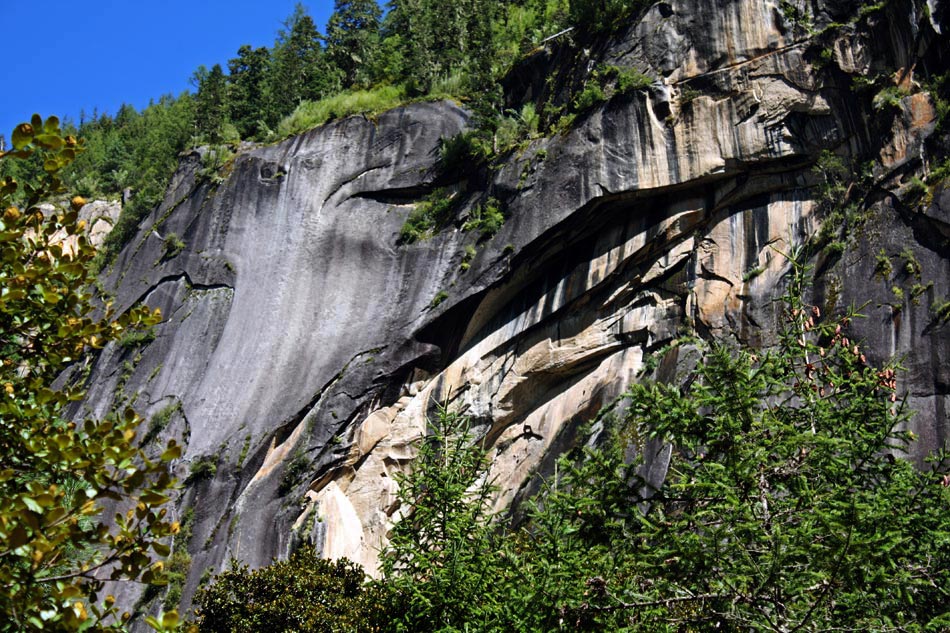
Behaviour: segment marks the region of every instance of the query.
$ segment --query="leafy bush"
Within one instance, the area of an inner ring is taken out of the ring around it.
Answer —
[[[278,488],[278,495],[283,496],[289,493],[299,481],[302,476],[307,470],[309,463],[306,454],[298,451],[294,456],[283,472]]]
[[[189,472],[185,482],[186,485],[195,483],[204,480],[212,478],[216,475],[217,461],[215,457],[211,456],[204,456],[192,462]]]
[[[448,293],[445,291],[439,291],[433,298],[430,303],[430,308],[435,308],[442,304],[448,297]]]
[[[652,78],[635,68],[626,68],[613,65],[605,65],[599,67],[592,72],[582,91],[573,99],[572,108],[575,113],[580,113],[608,100],[617,95],[649,88],[655,82]]]
[[[492,154],[491,138],[485,138],[485,133],[480,130],[468,130],[454,136],[442,139],[440,145],[440,165],[444,171],[464,173],[471,171],[477,165],[485,162]]]
[[[180,605],[184,586],[191,568],[192,560],[188,547],[193,534],[194,524],[194,507],[189,507],[182,515],[179,525],[179,531],[174,537],[173,542],[174,546],[171,555],[168,560],[166,578],[167,583],[163,607],[177,609]]]
[[[223,182],[226,174],[227,168],[235,156],[234,150],[229,145],[220,144],[207,147],[203,152],[201,156],[201,168],[198,173],[198,177],[207,179],[216,185]]]
[[[118,342],[119,346],[127,350],[146,346],[155,340],[156,336],[155,332],[153,328],[131,330],[124,333]]]
[[[184,241],[175,233],[171,232],[166,235],[163,241],[164,251],[164,258],[169,259],[173,258],[179,254],[184,249],[185,245]]]
[[[439,229],[446,225],[452,217],[455,194],[451,194],[444,188],[435,189],[425,200],[418,203],[408,216],[400,232],[400,242],[407,244],[426,239],[432,236]]]
[[[950,300],[946,299],[937,299],[932,306],[932,312],[936,322],[943,323],[950,321]]]
[[[166,428],[174,415],[182,412],[182,404],[180,400],[176,400],[158,411],[149,421],[147,431],[143,439],[143,444],[147,443],[153,439]]]
[[[589,81],[573,101],[573,109],[577,112],[582,112],[604,102],[606,98],[604,91],[596,81]]]
[[[469,219],[462,225],[462,230],[466,232],[473,231],[479,231],[483,237],[492,237],[501,227],[505,221],[505,217],[499,208],[499,202],[494,198],[489,198],[484,205],[476,205],[470,213]]]
[[[678,104],[680,108],[684,108],[692,104],[698,97],[702,96],[702,92],[689,86],[686,86],[681,89],[678,100]]]
[[[233,561],[230,569],[214,577],[210,586],[200,589],[195,598],[197,632],[202,633],[289,633],[303,631],[314,633],[378,631],[383,620],[376,591],[372,585],[365,585],[366,576],[357,565],[347,560],[331,561],[320,558],[312,547],[305,547],[293,553],[286,561],[277,561],[266,567],[254,571]]]
[[[164,519],[173,482],[166,464],[180,455],[180,447],[170,441],[159,458],[149,459],[134,441],[141,420],[131,408],[102,420],[73,419],[68,411],[85,396],[81,382],[63,384],[61,377],[70,366],[81,365],[105,345],[130,331],[155,325],[161,316],[141,306],[116,314],[110,306],[94,305],[88,290],[94,279],[91,269],[95,249],[80,237],[69,254],[62,249],[63,238],[84,234],[77,213],[86,201],[74,197],[67,209],[45,215],[36,205],[64,192],[60,173],[83,149],[76,139],[62,132],[58,118],[33,116],[31,122],[18,125],[12,135],[13,152],[0,153],[2,165],[32,156],[45,170],[31,179],[0,178],[0,286],[0,500],[0,631],[91,631],[120,616],[113,601],[99,602],[104,579],[161,582],[162,571],[152,558],[169,554],[163,540],[173,532],[173,525]],[[105,504],[136,510],[102,518]]]
[[[477,255],[477,251],[474,245],[469,244],[465,247],[460,265],[460,271],[463,272],[467,271],[471,266],[471,261]]]
[[[874,276],[879,277],[884,281],[889,280],[893,271],[893,267],[890,259],[884,249],[881,249],[876,256],[875,261]]]
[[[628,68],[624,69],[620,69],[617,75],[616,82],[617,93],[624,94],[632,91],[649,89],[653,84],[654,79],[635,68]]]
[[[901,101],[904,97],[908,95],[907,91],[897,86],[888,86],[879,92],[874,98],[872,104],[875,110],[896,109],[900,107]]]
[[[906,247],[901,251],[900,256],[904,263],[903,268],[903,272],[907,275],[919,280],[921,278],[922,268],[913,250],[909,247]]]

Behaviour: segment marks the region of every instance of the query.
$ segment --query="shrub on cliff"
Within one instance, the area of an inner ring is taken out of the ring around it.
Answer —
[[[77,211],[85,202],[76,197],[68,209],[45,212],[37,206],[62,190],[59,173],[81,149],[74,138],[63,135],[55,116],[44,121],[36,114],[31,123],[18,126],[12,136],[14,151],[0,154],[3,161],[34,157],[43,165],[43,173],[27,182],[6,178],[0,182],[0,396],[0,620],[0,631],[100,630],[105,616],[118,616],[109,597],[101,601],[98,592],[106,578],[162,582],[161,564],[152,561],[154,553],[163,558],[169,550],[162,540],[177,528],[165,519],[167,492],[173,483],[164,463],[178,456],[179,447],[171,443],[159,460],[149,460],[134,442],[139,419],[131,410],[102,421],[73,421],[66,416],[68,405],[81,399],[84,391],[73,383],[59,386],[63,371],[129,331],[157,323],[159,316],[142,307],[117,315],[108,304],[98,316],[87,288],[93,280],[90,268],[95,249],[86,241]],[[108,524],[100,516],[106,504],[118,513]]]

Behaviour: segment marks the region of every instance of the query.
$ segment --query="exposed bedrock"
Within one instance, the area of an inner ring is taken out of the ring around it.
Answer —
[[[563,63],[567,75],[598,63],[634,66],[659,78],[652,89],[621,94],[579,116],[569,131],[534,141],[505,157],[498,168],[468,182],[446,183],[438,164],[440,140],[467,128],[468,114],[450,102],[412,104],[378,116],[346,118],[276,145],[243,151],[217,180],[201,173],[199,154],[186,157],[161,206],[145,222],[104,280],[121,309],[144,302],[165,315],[152,339],[108,347],[91,370],[86,410],[100,417],[125,400],[153,420],[144,437],[181,437],[187,448],[177,467],[185,485],[176,508],[195,512],[184,608],[206,569],[220,570],[232,556],[257,567],[310,539],[328,556],[347,556],[374,570],[389,527],[399,517],[394,474],[409,468],[433,405],[445,402],[464,409],[490,448],[499,509],[514,508],[602,406],[612,403],[637,376],[646,358],[685,332],[760,346],[775,341],[777,305],[790,268],[784,254],[816,235],[830,203],[820,191],[826,175],[812,169],[824,149],[856,164],[875,160],[869,191],[857,204],[862,218],[841,249],[816,255],[815,299],[829,313],[869,301],[855,330],[871,360],[905,357],[904,388],[916,410],[917,458],[948,439],[950,327],[932,308],[950,296],[950,194],[938,188],[914,199],[912,180],[942,159],[928,155],[938,116],[934,100],[923,88],[923,59],[933,63],[939,5],[926,15],[901,2],[823,42],[788,19],[775,1],[656,3],[628,33],[569,59],[564,47],[537,53],[516,71],[523,98],[537,98],[547,89],[531,68]],[[456,191],[458,220],[430,239],[403,246],[397,236],[408,214],[439,184]],[[468,212],[489,195],[498,199],[508,220],[491,239],[460,230]],[[874,110],[873,95],[854,90],[855,78],[882,76],[902,87],[894,107]],[[817,24],[851,15],[844,3],[812,3]],[[651,447],[659,478],[668,455],[662,447]],[[680,360],[674,350],[665,359],[671,381]],[[172,232],[186,243],[180,252],[165,245]],[[882,252],[894,265],[884,276],[877,265]]]

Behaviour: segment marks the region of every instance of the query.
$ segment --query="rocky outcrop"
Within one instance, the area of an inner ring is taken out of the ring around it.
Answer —
[[[118,201],[94,200],[82,206],[79,212],[79,218],[87,223],[87,237],[90,243],[97,248],[102,246],[105,240],[121,213],[121,205]]]
[[[933,310],[950,296],[950,194],[938,187],[921,192],[915,181],[944,158],[934,154],[938,108],[924,81],[941,66],[940,8],[900,2],[820,34],[824,25],[858,16],[857,3],[800,3],[797,13],[763,0],[686,1],[655,4],[626,32],[593,48],[560,46],[537,53],[518,69],[528,99],[577,81],[569,76],[549,89],[534,74],[560,60],[582,79],[597,63],[636,68],[658,78],[653,88],[619,95],[579,115],[569,131],[532,141],[498,161],[499,168],[450,183],[438,164],[440,141],[467,128],[468,114],[452,102],[418,103],[371,118],[352,116],[275,145],[242,152],[216,180],[203,176],[197,154],[186,157],[161,206],[146,220],[104,280],[121,310],[145,302],[165,315],[151,342],[104,349],[89,379],[86,412],[101,417],[119,402],[132,402],[153,424],[142,434],[149,439],[178,436],[187,448],[177,468],[186,485],[177,506],[194,512],[190,557],[184,607],[206,569],[220,570],[232,556],[258,566],[310,539],[330,557],[347,556],[374,570],[390,524],[399,518],[394,474],[408,469],[434,403],[462,407],[490,448],[499,509],[516,508],[560,452],[576,441],[579,427],[636,380],[647,356],[661,354],[667,366],[676,367],[677,349],[668,345],[686,332],[764,346],[775,340],[775,303],[789,271],[786,255],[817,235],[825,217],[851,228],[813,256],[816,298],[829,313],[869,300],[856,334],[874,360],[904,355],[919,458],[948,439],[950,325]],[[454,190],[458,220],[429,240],[405,245],[397,239],[405,218],[438,184]],[[462,229],[466,215],[490,195],[498,200],[508,220],[490,240]],[[813,169],[824,151],[869,169],[860,183],[828,193],[833,174]],[[879,77],[876,90],[893,88],[893,103],[875,110],[875,95],[859,87]],[[184,249],[168,247],[171,232],[184,241]],[[846,222],[829,210],[849,208]],[[882,275],[881,254],[894,264]]]
[[[96,248],[101,247],[123,209],[118,201],[95,200],[82,205],[78,212],[78,220],[83,223],[82,231],[89,243]],[[66,253],[74,252],[77,245],[78,235],[67,235],[65,231],[60,231],[54,236],[53,241],[61,246]],[[37,206],[46,214],[58,213],[70,207],[70,202],[64,199],[55,203],[45,203]]]

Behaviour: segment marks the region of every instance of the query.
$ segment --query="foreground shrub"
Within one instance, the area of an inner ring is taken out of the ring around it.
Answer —
[[[252,571],[245,565],[237,565],[215,577],[211,585],[200,590],[196,595],[197,629],[200,633],[288,633],[294,631],[313,633],[345,631],[377,631],[375,622],[380,617],[374,590],[365,584],[366,576],[358,565],[347,560],[331,561],[319,558],[312,547],[305,547],[291,555],[288,560],[275,562],[267,567]]]
[[[72,419],[69,408],[84,396],[83,382],[63,379],[68,369],[89,361],[104,345],[159,323],[160,314],[140,305],[118,315],[109,303],[104,308],[94,303],[89,288],[94,278],[91,268],[95,251],[86,238],[78,212],[86,201],[76,196],[65,210],[45,211],[38,206],[64,191],[59,172],[71,163],[83,146],[62,132],[58,118],[33,116],[31,123],[19,124],[12,134],[13,152],[0,152],[1,160],[40,159],[45,173],[31,180],[0,178],[0,392],[0,631],[95,631],[120,618],[113,598],[99,595],[106,579],[165,583],[159,558],[169,555],[166,539],[179,528],[168,519],[166,505],[174,484],[166,464],[180,455],[180,447],[171,440],[159,458],[149,459],[135,441],[140,419],[131,409],[111,414],[105,420]],[[118,509],[114,516],[102,517],[105,507]]]

